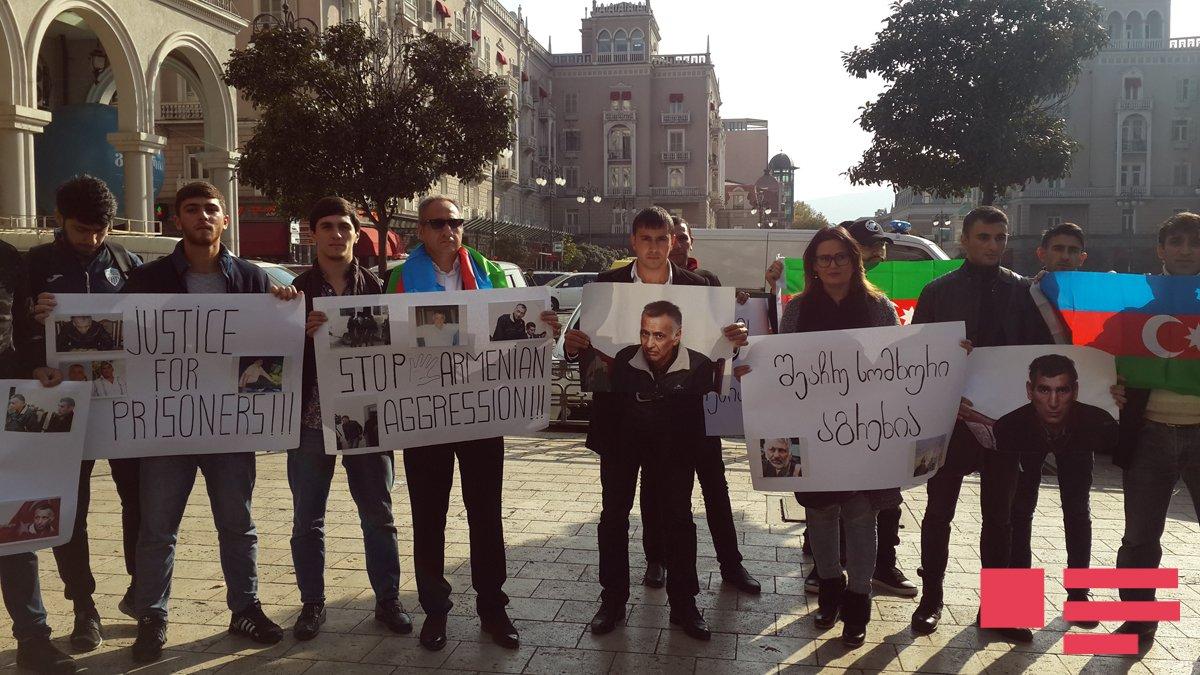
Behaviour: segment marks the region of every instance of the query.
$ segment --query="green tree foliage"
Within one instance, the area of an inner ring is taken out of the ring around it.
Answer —
[[[853,184],[887,183],[946,196],[961,196],[974,187],[981,187],[983,204],[991,204],[998,193],[1028,181],[1058,178],[1068,174],[1076,144],[1066,133],[1064,121],[1055,109],[1074,85],[1083,61],[1095,56],[1108,41],[1100,8],[1090,0],[898,0],[873,45],[844,54],[844,65],[856,78],[878,75],[888,84],[879,99],[865,105],[858,123],[875,138],[860,163],[848,170]]]
[[[830,226],[830,223],[824,215],[805,202],[799,201],[794,202],[792,226],[793,229],[819,229]]]
[[[565,271],[593,271],[597,272],[609,269],[613,262],[631,256],[627,251],[613,249],[589,243],[579,243],[565,237],[562,256],[562,266]]]
[[[233,51],[226,68],[226,80],[261,113],[250,140],[246,141],[238,167],[240,179],[266,193],[288,217],[303,217],[314,200],[330,194],[342,196],[358,206],[383,235],[405,200],[425,191],[442,176],[475,177],[482,173],[485,164],[513,142],[508,124],[513,114],[500,77],[487,75],[476,69],[470,47],[427,34],[414,38],[389,29],[370,31],[362,23],[346,22],[313,34],[298,28],[277,27],[258,33],[246,48]]]

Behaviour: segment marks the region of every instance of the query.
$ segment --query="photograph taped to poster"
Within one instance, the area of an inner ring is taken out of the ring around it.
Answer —
[[[966,326],[960,322],[779,335],[753,338],[743,362],[752,368],[741,379],[743,414],[752,482],[755,490],[815,492],[906,487],[924,482],[934,473],[929,467],[942,465],[967,374],[967,352],[960,346]],[[783,438],[801,468],[800,475],[770,473],[784,465]]]
[[[409,448],[538,431],[548,426],[553,332],[537,317],[551,306],[547,287],[525,288],[314,298],[314,308],[333,318],[345,307],[374,307],[376,316],[387,316],[389,344],[333,345],[338,333],[319,332],[314,340],[326,453],[352,454]],[[527,310],[520,318],[526,339],[516,339],[518,304]],[[529,322],[535,323],[533,332],[544,336],[528,338]],[[507,314],[510,321],[498,321]]]
[[[1103,451],[1116,442],[1116,421],[1119,411],[1109,389],[1117,382],[1116,357],[1094,348],[1068,345],[1036,345],[976,348],[968,358],[968,376],[963,396],[970,401],[974,413],[966,420],[970,429],[985,447],[1014,451],[1033,451],[1042,437],[1030,435],[1051,429],[1066,442],[1094,451]]]
[[[704,401],[706,432],[707,436],[740,436],[744,435],[742,419],[741,390],[740,382],[735,378],[728,378],[721,391],[707,394]],[[761,292],[750,294],[746,302],[738,304],[735,310],[735,321],[745,321],[750,336],[770,335],[776,333],[777,313],[776,306],[777,296],[772,293]]]
[[[624,391],[634,392],[644,387],[651,368],[665,368],[675,383],[671,390],[700,395],[723,390],[730,375],[734,346],[724,337],[723,329],[735,322],[735,289],[675,285],[594,283],[584,286],[579,329],[590,337],[592,348],[580,354],[579,361],[583,390],[594,392]]]
[[[49,388],[31,380],[0,380],[0,390],[6,397],[5,425],[0,430],[0,556],[58,546],[70,540],[76,513],[80,469],[90,407],[90,383],[68,381]]]
[[[85,459],[283,450],[298,446],[305,303],[299,299],[287,303],[265,294],[58,294],[56,307],[47,325],[47,364],[62,369],[67,380],[88,379],[94,404],[85,445]],[[64,322],[85,314],[102,318],[107,326],[120,326],[122,349],[97,353],[59,352],[52,333]]]

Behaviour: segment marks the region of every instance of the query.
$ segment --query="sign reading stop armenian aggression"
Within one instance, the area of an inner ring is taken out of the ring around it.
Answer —
[[[932,280],[961,267],[963,260],[925,260],[921,261],[885,261],[866,271],[867,278],[895,304],[902,326],[911,323],[921,290]],[[804,266],[802,258],[786,258],[784,262],[784,285],[782,290],[785,300],[804,289]]]
[[[268,294],[138,294],[120,295],[60,294],[54,314],[46,321],[47,364],[62,370],[65,380],[85,382],[90,389],[93,405],[85,446],[85,459],[282,450],[298,446],[305,304],[299,300],[284,302]]]
[[[1116,356],[1117,371],[1131,387],[1164,389],[1191,395],[1200,395],[1200,276],[1137,275],[1084,272],[1059,272],[1047,275],[1040,282],[1041,290],[1055,306],[1071,331],[1073,344],[1094,347]]]
[[[548,425],[553,332],[538,316],[550,307],[549,288],[544,287],[314,298],[314,308],[327,314],[327,324],[314,338],[325,449],[328,454],[356,454],[479,439],[540,430]]]
[[[966,353],[960,344],[966,331],[963,322],[945,323],[752,337],[746,362],[752,370],[742,377],[743,414],[753,486],[762,491],[826,491],[879,489],[908,486],[924,482],[942,465],[966,378]]]

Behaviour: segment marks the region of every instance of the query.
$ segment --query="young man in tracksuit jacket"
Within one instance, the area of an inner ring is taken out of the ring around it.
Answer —
[[[229,630],[264,644],[276,644],[282,637],[282,629],[263,613],[257,595],[257,535],[250,508],[255,480],[255,457],[252,451],[219,454],[172,455],[140,459],[142,518],[137,547],[137,579],[135,607],[138,617],[138,634],[132,650],[135,661],[148,662],[159,659],[166,639],[168,607],[176,541],[187,500],[194,485],[197,469],[204,475],[217,531],[228,606],[233,614]],[[219,239],[228,222],[221,194],[215,186],[201,181],[182,186],[175,197],[176,220],[183,237],[171,254],[134,270],[125,289],[126,293],[268,293],[287,301],[296,297],[293,287],[271,288],[266,272],[249,262],[231,255]]]
[[[55,293],[121,293],[133,269],[142,264],[139,258],[108,238],[111,224],[116,212],[116,200],[104,182],[90,175],[79,175],[62,184],[56,192],[56,217],[59,227],[52,242],[33,247],[27,255],[28,288],[35,299],[34,319],[42,325],[55,306]],[[71,540],[53,549],[66,597],[74,604],[75,622],[70,644],[78,651],[92,651],[102,643],[100,616],[92,599],[97,585],[90,566],[88,515],[90,503],[90,483],[95,460],[81,462],[77,515]],[[135,577],[136,542],[140,516],[138,489],[138,459],[111,459],[109,466],[121,502],[122,530],[125,566],[130,579],[127,591],[117,607],[124,613],[133,617],[132,600]],[[45,384],[61,382],[63,375],[58,370],[46,367],[46,348],[43,330],[37,330],[30,337],[30,358],[34,366],[34,375]]]

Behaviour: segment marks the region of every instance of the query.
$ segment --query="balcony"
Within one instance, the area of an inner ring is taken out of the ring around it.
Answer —
[[[1169,49],[1200,49],[1200,36],[1193,36],[1191,37],[1173,38],[1168,41],[1168,45]]]
[[[1153,110],[1153,99],[1138,99],[1134,100],[1126,99],[1122,99],[1117,102],[1117,111],[1149,111]]]
[[[603,114],[603,120],[606,122],[636,122],[636,109],[613,109],[605,110]]]
[[[652,198],[661,200],[672,201],[693,201],[705,197],[704,189],[701,187],[656,187],[651,186],[650,190]]]
[[[1111,197],[1113,193],[1112,188],[1089,187],[1087,188],[1033,188],[1024,190],[1019,193],[1018,198],[1034,198],[1041,199],[1045,198],[1058,199],[1097,199]]]
[[[204,116],[203,105],[199,102],[160,102],[158,109],[158,114],[156,119],[159,121],[198,121],[203,120]]]
[[[561,151],[564,158],[567,159],[575,159],[579,157],[580,151],[577,149],[565,149]]]
[[[431,32],[436,36],[451,42],[463,44],[468,44],[469,42],[465,36],[457,32],[452,28],[446,27],[434,28]]]
[[[495,179],[498,189],[505,190],[518,185],[518,174],[515,169],[508,167],[500,167],[495,169]]]
[[[530,134],[522,134],[519,141],[523,151],[531,153],[536,153],[538,147],[538,143],[536,137]]]
[[[1147,152],[1148,144],[1147,140],[1129,140],[1121,142],[1121,151],[1124,153],[1143,153]]]
[[[690,162],[691,158],[691,151],[669,151],[661,153],[661,161],[667,163]]]
[[[522,102],[525,107],[532,109],[536,108],[536,100],[531,92],[525,91],[522,95]]]
[[[557,117],[556,112],[556,108],[549,97],[546,97],[539,100],[537,108],[537,113],[539,117],[552,119]]]
[[[685,112],[681,113],[661,113],[661,125],[685,125],[690,124],[691,118],[690,112]]]
[[[680,66],[711,65],[711,60],[710,55],[705,53],[694,53],[690,54],[654,55],[651,58],[652,65],[659,66]]]
[[[556,66],[565,66],[588,65],[591,63],[590,54],[582,53],[568,53],[564,54],[552,54],[552,63]]]

